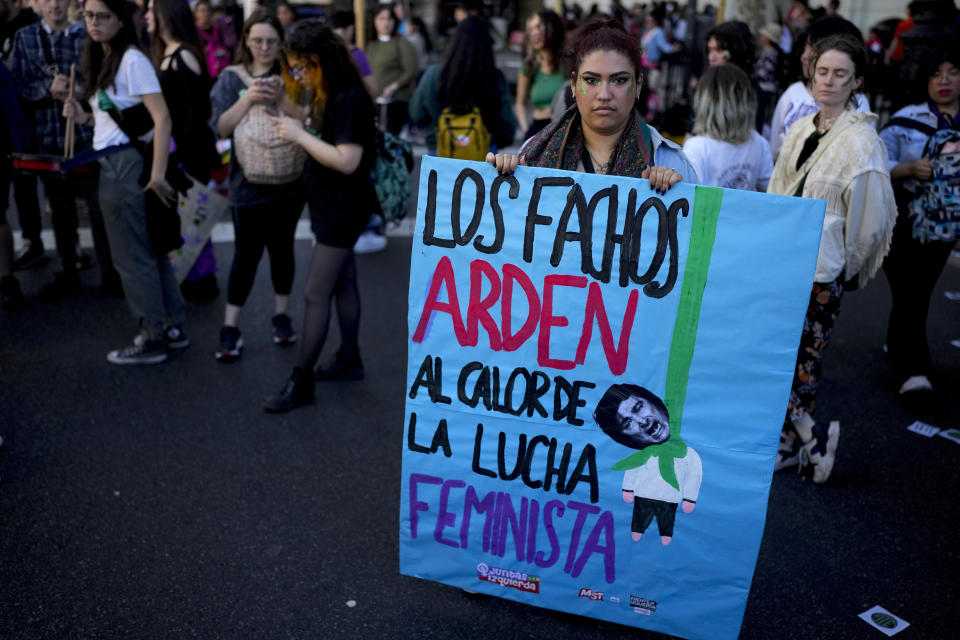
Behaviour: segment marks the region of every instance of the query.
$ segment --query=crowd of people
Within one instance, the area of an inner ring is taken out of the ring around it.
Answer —
[[[171,350],[187,348],[183,294],[150,222],[174,201],[183,177],[207,185],[221,168],[215,140],[231,140],[226,182],[236,238],[216,359],[227,364],[242,358],[241,316],[265,248],[269,256],[274,295],[273,340],[280,347],[301,342],[295,369],[280,391],[264,403],[269,412],[287,411],[312,400],[315,380],[362,378],[359,336],[360,306],[354,250],[381,211],[371,176],[380,136],[423,136],[428,153],[490,162],[502,172],[523,164],[647,179],[662,194],[679,181],[825,200],[827,213],[776,468],[803,467],[821,484],[831,473],[840,424],[813,419],[823,357],[845,291],[863,286],[883,267],[894,304],[884,347],[901,378],[901,395],[931,391],[934,378],[925,335],[931,292],[960,233],[957,194],[935,182],[942,173],[938,158],[960,147],[960,59],[956,42],[957,12],[952,2],[911,3],[911,12],[938,10],[937,31],[912,58],[918,71],[889,122],[878,122],[879,98],[867,85],[877,63],[894,64],[919,44],[902,28],[880,45],[839,14],[836,0],[821,11],[797,0],[780,22],[765,24],[755,32],[742,20],[707,24],[674,3],[658,3],[592,16],[574,6],[561,15],[548,10],[514,18],[524,42],[514,91],[497,62],[494,34],[478,3],[459,4],[444,41],[400,6],[381,4],[371,14],[365,47],[356,46],[352,11],[302,19],[288,3],[261,0],[244,21],[235,6],[203,0],[148,0],[142,6],[119,0],[34,0],[36,14],[16,0],[0,0],[3,7],[3,151],[62,154],[70,121],[77,150],[98,153],[99,181],[88,173],[40,174],[50,207],[61,271],[39,294],[52,300],[80,288],[78,272],[94,262],[77,247],[77,198],[86,202],[104,289],[126,297],[139,329],[134,341],[106,355],[115,365],[164,362]],[[44,260],[37,178],[4,165],[1,187],[12,184],[24,245],[15,257],[6,217],[0,225],[0,289],[4,310],[25,304],[14,272]],[[316,240],[304,289],[306,311],[300,336],[288,312],[295,267],[292,238],[305,205]],[[317,365],[334,307],[342,340],[333,362]],[[216,284],[212,247],[208,243],[187,279]],[[683,87],[674,86],[676,60],[686,65]]]

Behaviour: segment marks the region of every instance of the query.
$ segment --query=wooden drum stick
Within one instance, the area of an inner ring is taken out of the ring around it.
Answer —
[[[68,117],[66,125],[65,142],[64,156],[67,158],[73,158],[74,154],[75,130],[75,122],[73,117]],[[68,100],[73,100],[75,92],[75,77],[76,65],[71,63],[68,93]]]

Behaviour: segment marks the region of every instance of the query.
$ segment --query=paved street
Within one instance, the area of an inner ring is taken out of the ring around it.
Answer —
[[[88,289],[55,305],[35,300],[36,292],[51,276],[53,267],[21,274],[29,305],[17,314],[0,314],[0,509],[0,638],[492,638],[660,638],[664,636],[479,595],[398,575],[398,508],[406,358],[406,295],[411,238],[392,237],[386,252],[357,257],[364,313],[360,338],[368,377],[363,381],[318,384],[316,405],[279,416],[263,414],[260,401],[281,386],[297,354],[270,342],[271,289],[265,260],[241,322],[247,347],[241,361],[228,367],[213,360],[224,298],[208,304],[187,303],[191,347],[158,367],[116,367],[105,363],[105,352],[128,343],[135,330],[125,303],[98,292],[96,270],[82,273]],[[885,638],[856,615],[879,604],[912,624],[897,640],[955,637],[960,620],[956,599],[960,560],[956,537],[959,445],[941,437],[926,438],[905,430],[917,418],[940,427],[960,427],[960,349],[949,344],[960,337],[960,301],[947,300],[944,291],[960,291],[960,260],[953,258],[934,293],[930,329],[938,390],[924,406],[905,406],[897,396],[894,375],[880,351],[890,297],[883,276],[846,297],[833,344],[827,353],[818,414],[843,422],[839,461],[829,484],[817,487],[786,471],[774,477],[766,529],[742,630],[742,638]],[[302,289],[311,241],[297,240],[298,268],[292,315],[302,324]],[[220,288],[225,289],[232,243],[217,243]]]

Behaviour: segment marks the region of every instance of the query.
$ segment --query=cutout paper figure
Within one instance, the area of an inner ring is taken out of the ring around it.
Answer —
[[[663,546],[672,541],[677,506],[681,504],[683,513],[692,513],[696,504],[702,479],[702,462],[697,452],[686,444],[679,434],[671,430],[668,409],[660,398],[645,388],[631,384],[614,384],[604,394],[597,406],[593,416],[599,427],[616,442],[639,451],[618,462],[613,468],[625,471],[622,487],[622,500],[633,505],[631,536],[634,541],[639,541],[655,517]]]

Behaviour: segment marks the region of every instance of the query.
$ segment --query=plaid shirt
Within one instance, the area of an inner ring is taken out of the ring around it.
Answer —
[[[76,64],[79,72],[83,46],[87,33],[81,24],[70,24],[58,35],[53,33],[44,20],[18,30],[16,34],[11,58],[13,63],[12,71],[26,115],[33,124],[40,152],[62,153],[67,123],[62,116],[62,104],[53,100],[48,93],[54,76],[48,66],[55,66],[58,73],[69,76],[71,64]],[[93,136],[92,127],[77,125],[75,131],[75,147],[80,150],[90,145]],[[42,36],[49,42],[49,56],[45,53]],[[83,82],[77,75],[75,92],[79,92]]]

